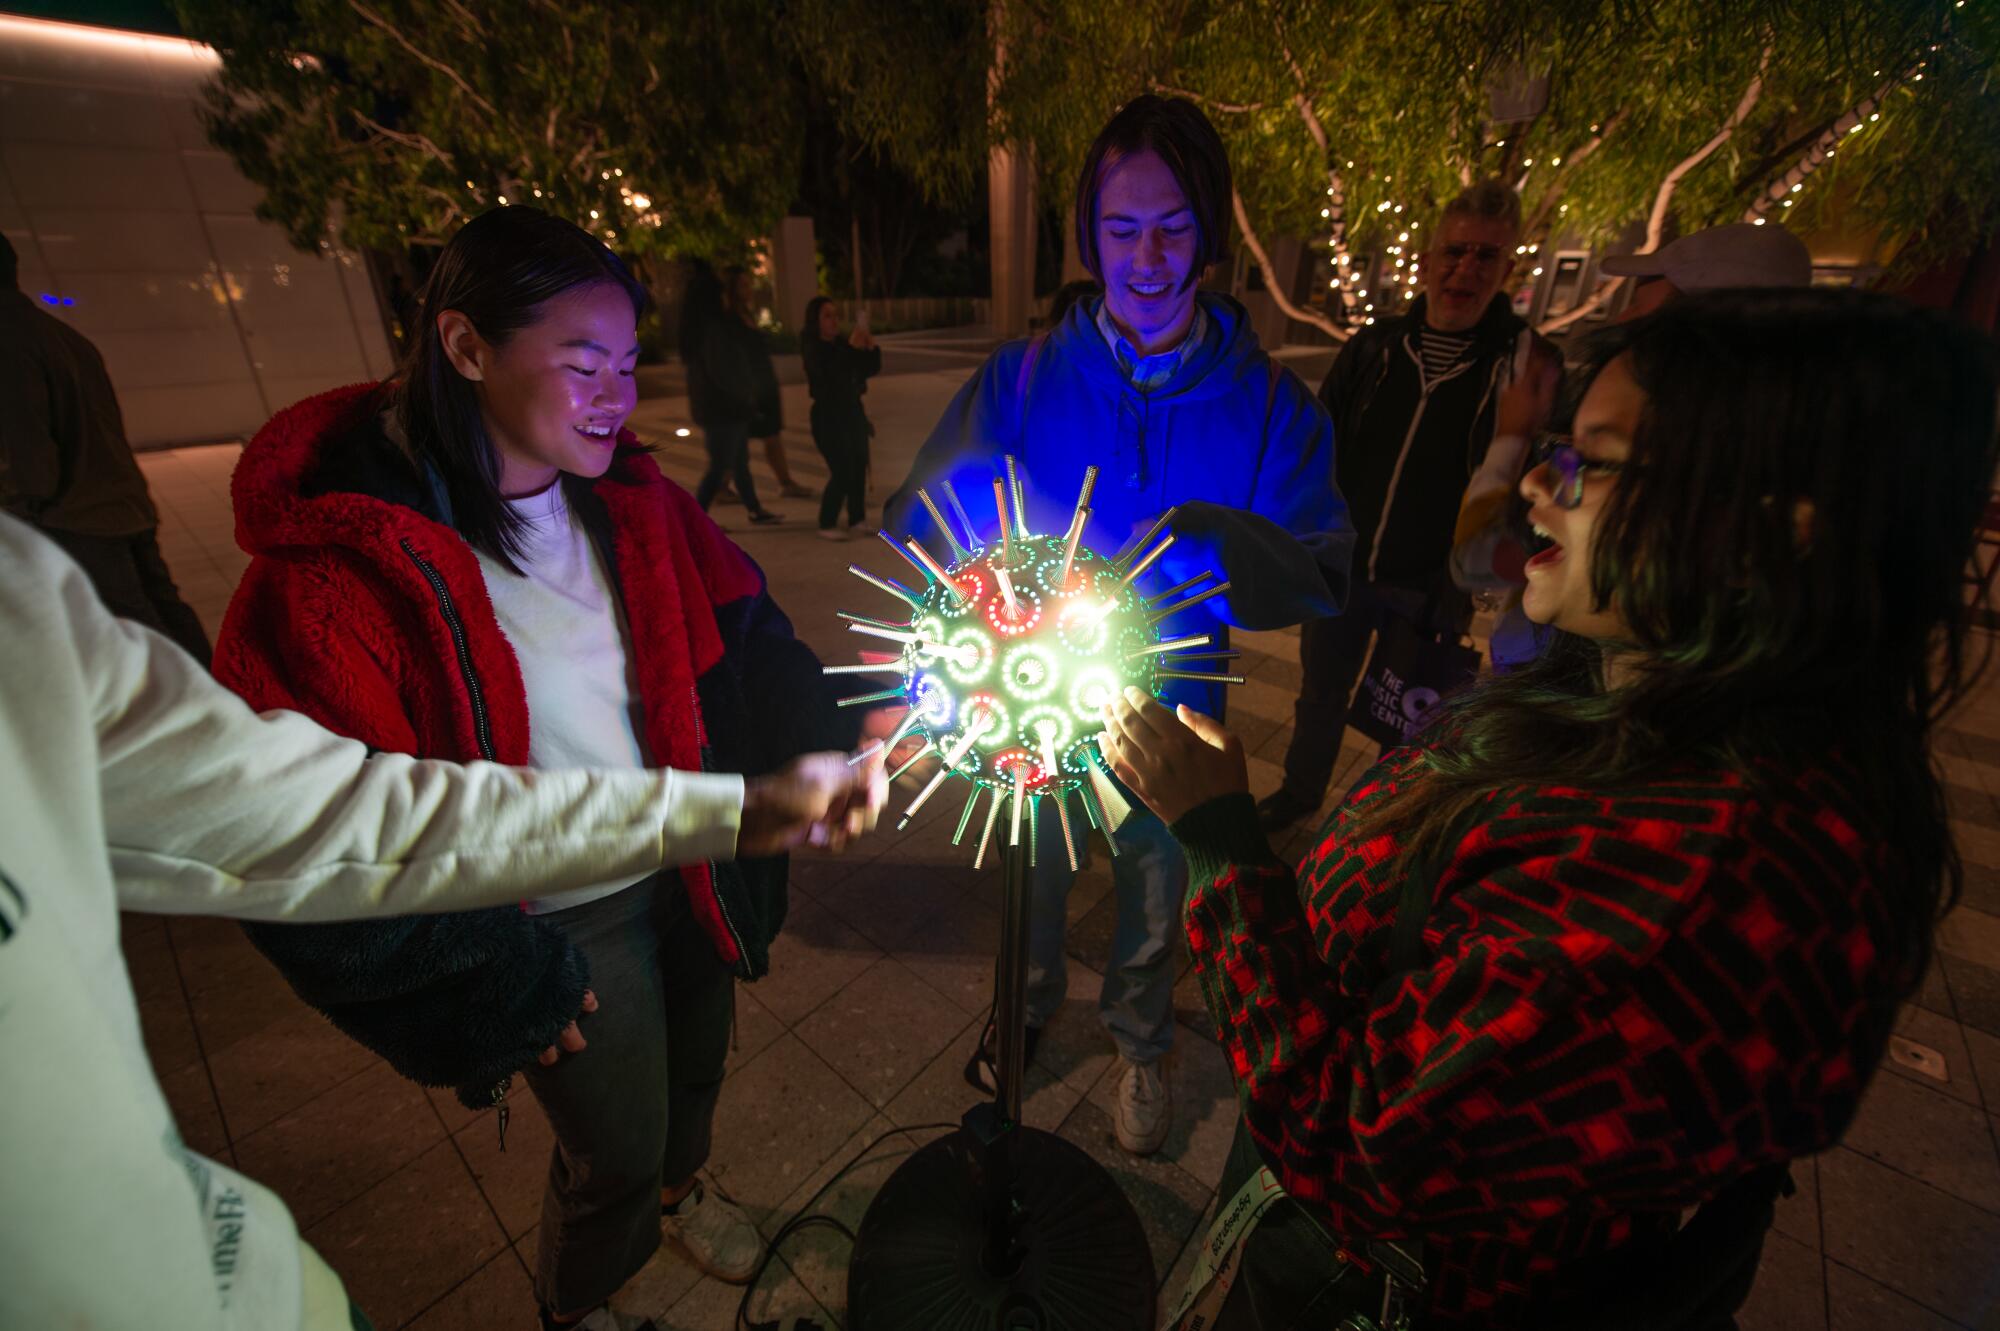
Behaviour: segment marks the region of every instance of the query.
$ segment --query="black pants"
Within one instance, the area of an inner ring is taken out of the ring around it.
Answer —
[[[695,493],[698,503],[706,510],[726,479],[733,478],[737,492],[749,514],[754,515],[762,511],[751,472],[748,445],[750,436],[746,426],[738,423],[704,426],[704,439],[708,455],[708,465]]]
[[[1270,1205],[1244,1245],[1241,1268],[1211,1331],[1317,1331],[1337,1325],[1343,1317],[1357,1311],[1379,1311],[1380,1280],[1363,1279],[1353,1267],[1337,1259],[1338,1243],[1321,1223],[1287,1195]],[[1262,1164],[1240,1117],[1217,1196],[1223,1207]]]
[[[83,568],[107,610],[166,635],[207,669],[211,662],[211,644],[197,615],[182,600],[159,548],[156,529],[134,535],[109,537],[83,535],[52,529],[41,530],[61,547]]]
[[[1441,575],[1435,579],[1416,582],[1354,582],[1346,611],[1338,616],[1305,622],[1301,627],[1302,688],[1295,705],[1294,729],[1284,760],[1286,792],[1316,806],[1324,796],[1338,762],[1351,696],[1364,668],[1375,632],[1393,615],[1411,620],[1438,632],[1461,632],[1470,619],[1470,601]]]
[[[866,480],[869,461],[869,426],[864,414],[823,411],[818,403],[812,410],[811,423],[814,444],[829,466],[829,479],[821,498],[818,525],[823,529],[836,527],[841,507],[845,505],[849,525],[861,524],[866,514]]]
[[[724,1072],[733,1015],[733,978],[692,914],[679,877],[669,870],[614,895],[542,917],[562,930],[587,958],[599,1012],[579,1020],[588,1047],[548,1068],[532,1067],[524,1074],[557,1136],[543,1202],[534,1284],[541,1303],[564,1315],[590,1311],[642,1268],[660,1244],[660,1189],[691,1177],[709,1158],[712,1120]]]

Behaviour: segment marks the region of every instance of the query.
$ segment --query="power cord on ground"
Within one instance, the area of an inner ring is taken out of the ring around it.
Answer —
[[[831,1187],[849,1174],[886,1141],[897,1135],[930,1131],[953,1131],[961,1126],[957,1123],[930,1123],[904,1127],[895,1127],[879,1135],[829,1178],[774,1234],[739,1303],[734,1324],[738,1331],[824,1331],[814,1319],[800,1318],[787,1328],[780,1320],[749,1321],[748,1309],[750,1301],[770,1264],[778,1255],[781,1246],[791,1235],[816,1225],[822,1225],[838,1230],[852,1245],[856,1235],[845,1224],[831,1216],[810,1214],[813,1207]]]

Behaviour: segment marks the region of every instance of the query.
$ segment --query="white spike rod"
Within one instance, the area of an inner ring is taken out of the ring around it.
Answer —
[[[980,795],[984,787],[972,782],[967,799],[953,835],[952,842],[954,846],[960,845],[969,824]]]
[[[1059,825],[1062,834],[1069,867],[1074,872],[1080,868],[1076,843],[1066,805],[1066,796],[1057,790],[1054,796]]]
[[[1118,853],[1117,844],[1111,833],[1131,814],[1131,807],[1099,765],[1101,758],[1088,766],[1086,789],[1090,790],[1098,805],[1099,825],[1114,856]]]
[[[885,630],[908,630],[914,626],[909,622],[899,624],[839,609],[836,613],[837,617],[852,624],[863,624]]]
[[[969,550],[976,551],[983,547],[983,543],[979,540],[976,529],[949,480],[943,480],[940,485],[954,514],[962,525],[967,539]]]
[[[967,600],[955,580],[914,538],[904,541],[909,554],[928,575],[950,592],[954,603],[963,606]]]
[[[1232,584],[1225,580],[1179,602],[1156,611],[1148,617],[1148,624],[1156,624],[1171,616],[1229,590]]]
[[[1208,634],[1197,634],[1164,641],[1152,644],[1127,654],[1125,659],[1132,660],[1168,653],[1184,649],[1211,645],[1212,637]]]
[[[920,610],[922,606],[922,598],[917,593],[893,580],[879,576],[857,565],[849,565],[849,571],[867,583],[905,602],[914,610]]]
[[[1011,807],[1010,846],[1019,847],[1021,843],[1021,833],[1025,795],[1025,775],[1022,766],[1017,764],[1013,773],[1013,794]]]
[[[1002,562],[1003,567],[1010,567],[1014,564],[1012,537],[1012,521],[1010,516],[1005,483],[997,478],[992,482],[1003,553]]]
[[[1002,807],[1007,797],[998,787],[993,787],[993,797],[979,842],[973,866],[976,870],[981,868],[988,848]]]
[[[1121,579],[1122,585],[1130,586],[1174,545],[1177,539],[1175,535],[1169,533],[1160,543],[1136,562],[1126,571]]]
[[[961,544],[955,532],[935,503],[924,489],[920,488],[916,491],[916,496],[929,513],[941,533],[950,545],[953,555],[954,562],[963,562],[971,557],[972,552]]]
[[[881,673],[902,674],[903,667],[900,661],[892,660],[884,662],[864,662],[852,664],[827,665],[822,667],[823,675],[840,675]]]
[[[1099,474],[1099,467],[1090,464],[1086,469],[1075,508],[1079,511],[1086,511],[1090,508],[1095,484]]]
[[[1133,556],[1148,546],[1167,526],[1178,513],[1177,505],[1161,514],[1143,536],[1129,546],[1113,561],[1114,567],[1123,568]]]
[[[1148,599],[1152,606],[1157,607],[1176,595],[1216,576],[1212,570],[1205,570],[1200,573]]]
[[[941,785],[956,769],[959,763],[975,743],[991,729],[991,716],[982,713],[980,721],[970,728],[942,756],[942,764],[931,780],[907,808],[898,826],[898,830],[904,828]]]
[[[892,782],[908,772],[922,759],[936,750],[933,744],[927,743],[887,777]]]
[[[1004,601],[1007,619],[1011,622],[1017,622],[1023,617],[1011,576],[1006,568],[995,568],[995,573]]]
[[[905,715],[885,743],[885,748],[892,751],[922,723],[923,717],[920,710],[913,707]]]
[[[1012,500],[1014,535],[1025,542],[1031,535],[1026,519],[1024,492],[1016,459],[1010,454],[1003,457],[1007,480],[1007,488]]]
[[[905,696],[902,687],[898,687],[877,692],[838,699],[836,705],[840,707],[857,706],[900,699]]]
[[[1071,525],[1065,540],[1065,550],[1057,587],[1064,592],[1069,591],[1074,558],[1091,511],[1088,507],[1080,507],[1074,512]]]
[[[1235,674],[1209,673],[1169,669],[1162,669],[1155,672],[1155,678],[1241,685],[1246,682],[1244,676]]]
[[[872,623],[853,623],[848,626],[850,632],[911,645],[922,644],[924,640],[921,634],[913,629],[905,628],[879,627]]]
[[[876,534],[889,548],[928,580],[930,576],[929,571],[911,557],[910,553],[902,546],[892,534],[885,530],[878,529]]]

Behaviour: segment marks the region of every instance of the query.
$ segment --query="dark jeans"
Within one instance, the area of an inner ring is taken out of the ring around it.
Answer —
[[[108,611],[166,635],[207,669],[211,662],[211,644],[197,615],[182,600],[158,546],[156,529],[134,535],[110,537],[85,535],[45,528],[41,531],[60,546],[83,568]]]
[[[1441,577],[1429,583],[1353,582],[1348,608],[1340,616],[1310,621],[1301,626],[1302,689],[1295,705],[1295,727],[1284,759],[1286,792],[1316,806],[1324,796],[1338,762],[1351,696],[1364,668],[1375,632],[1393,615],[1421,623],[1436,632],[1461,632],[1470,619],[1470,601]]]
[[[699,504],[706,510],[726,479],[733,477],[737,493],[749,514],[754,515],[761,511],[750,466],[748,429],[742,423],[704,426],[704,436],[709,462],[695,494]]]
[[[1379,1310],[1380,1282],[1361,1278],[1354,1268],[1335,1257],[1339,1244],[1320,1222],[1288,1195],[1271,1204],[1245,1242],[1241,1269],[1211,1331],[1312,1331],[1335,1326],[1343,1316],[1364,1310],[1372,1314]],[[1225,1206],[1262,1163],[1240,1117],[1218,1194],[1218,1206]]]
[[[660,1190],[691,1177],[709,1157],[712,1119],[724,1072],[733,1015],[733,977],[694,918],[678,876],[668,871],[602,899],[546,915],[585,955],[600,1011],[579,1020],[588,1047],[548,1068],[530,1067],[524,1075],[557,1136],[544,1197],[534,1284],[541,1303],[564,1315],[588,1311],[609,1297],[641,1268],[660,1244]]]
[[[866,480],[869,458],[868,424],[864,416],[849,416],[823,412],[816,403],[811,419],[814,444],[828,464],[829,479],[821,498],[818,524],[822,529],[836,527],[841,507],[845,504],[849,526],[863,522],[866,510]]]

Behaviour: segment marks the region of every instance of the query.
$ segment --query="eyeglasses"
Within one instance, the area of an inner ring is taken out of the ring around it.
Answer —
[[[1501,247],[1492,245],[1476,245],[1459,243],[1442,246],[1437,252],[1442,267],[1456,267],[1467,264],[1480,268],[1490,268],[1499,264],[1505,256],[1505,252]]]
[[[1582,502],[1584,477],[1588,474],[1613,476],[1635,468],[1629,463],[1589,458],[1580,453],[1566,437],[1544,436],[1534,447],[1533,466],[1551,465],[1555,473],[1552,497],[1558,506],[1565,509],[1574,509]]]

